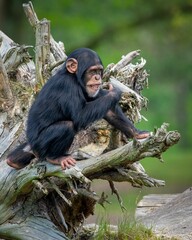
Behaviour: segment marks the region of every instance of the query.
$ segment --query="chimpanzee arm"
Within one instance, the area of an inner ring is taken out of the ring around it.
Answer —
[[[116,105],[115,107],[109,110],[104,118],[107,122],[123,133],[129,138],[132,138],[140,131],[136,129],[133,124],[125,115],[119,105]]]
[[[75,128],[79,130],[82,129],[86,128],[87,126],[95,121],[102,119],[107,113],[107,112],[115,106],[119,100],[121,95],[121,92],[117,90],[113,90],[109,92],[107,91],[101,91],[101,93],[99,96],[99,97],[92,101],[88,102],[86,102],[85,106],[80,110],[79,108],[79,110],[75,117],[74,122],[74,124]]]

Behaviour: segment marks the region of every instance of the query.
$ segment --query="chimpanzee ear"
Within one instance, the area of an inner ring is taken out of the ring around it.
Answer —
[[[68,71],[68,72],[72,73],[76,73],[78,66],[78,61],[74,58],[69,58],[66,63],[66,67]]]

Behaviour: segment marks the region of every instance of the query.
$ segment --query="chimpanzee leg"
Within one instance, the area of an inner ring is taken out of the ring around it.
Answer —
[[[30,144],[33,151],[37,154],[39,158],[44,158],[54,160],[68,155],[67,152],[69,149],[73,141],[75,134],[75,132],[72,121],[61,121],[56,123],[49,126],[49,127],[42,131],[37,140],[35,143],[29,141]]]

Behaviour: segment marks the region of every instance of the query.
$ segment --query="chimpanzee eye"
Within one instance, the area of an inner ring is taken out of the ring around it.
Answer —
[[[99,68],[97,71],[97,74],[102,75],[102,72]]]
[[[96,70],[95,70],[91,70],[90,73],[92,76],[98,73],[97,72]]]
[[[92,76],[97,75],[97,74],[100,75],[102,74],[102,71],[99,69],[97,69],[93,70],[95,69],[87,71],[87,75],[88,74]]]

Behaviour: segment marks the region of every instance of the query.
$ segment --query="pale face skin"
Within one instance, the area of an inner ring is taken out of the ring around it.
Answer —
[[[91,67],[86,71],[85,75],[86,91],[89,97],[96,97],[99,92],[99,91],[101,87],[102,82],[102,78],[103,66],[101,65],[96,65]]]

